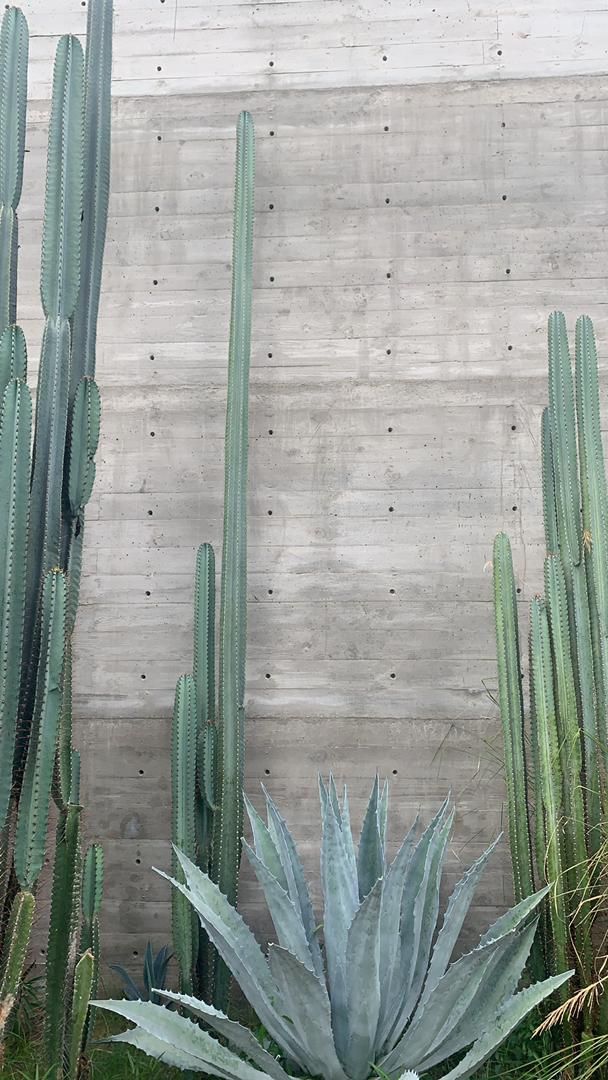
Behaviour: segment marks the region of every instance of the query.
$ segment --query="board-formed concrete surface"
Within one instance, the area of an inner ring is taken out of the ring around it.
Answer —
[[[239,109],[250,108],[257,127],[254,324],[251,381],[251,456],[247,785],[255,799],[262,779],[282,803],[314,871],[318,823],[316,773],[332,768],[351,788],[356,817],[375,770],[391,779],[396,840],[419,806],[427,815],[451,787],[458,810],[449,874],[452,879],[504,825],[489,563],[494,533],[504,526],[514,542],[522,609],[541,584],[538,421],[545,399],[545,324],[552,307],[594,316],[603,356],[607,342],[608,112],[607,60],[608,16],[585,3],[344,0],[209,5],[201,0],[117,0],[112,198],[97,360],[104,415],[97,480],[87,519],[86,569],[77,632],[75,688],[88,834],[104,842],[108,867],[104,919],[105,957],[138,965],[148,936],[159,945],[170,935],[168,887],[149,868],[168,865],[170,821],[170,717],[176,677],[190,668],[194,555],[199,541],[221,539],[223,429],[228,331],[234,128]],[[38,273],[49,78],[56,33],[84,28],[86,11],[79,0],[23,0],[32,33],[32,73],[25,189],[22,202],[20,311],[35,370],[41,330]],[[510,899],[508,857],[502,849],[478,894],[478,923]],[[255,918],[259,899],[245,873],[243,906]]]

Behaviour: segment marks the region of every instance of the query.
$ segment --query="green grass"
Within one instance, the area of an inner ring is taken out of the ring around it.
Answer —
[[[179,1080],[185,1080],[186,1075],[181,1071],[168,1068],[164,1065],[129,1047],[117,1045],[97,1045],[92,1050],[91,1057],[90,1080]],[[1,1080],[50,1080],[50,1073],[41,1063],[43,1054],[39,1043],[16,1036],[9,1040],[4,1064],[0,1071]]]

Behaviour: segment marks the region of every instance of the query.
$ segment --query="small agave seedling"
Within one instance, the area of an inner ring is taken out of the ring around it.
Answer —
[[[393,1080],[412,1080],[452,1056],[464,1053],[459,1063],[444,1074],[444,1080],[464,1080],[472,1075],[522,1019],[570,976],[566,972],[516,992],[538,923],[536,910],[547,889],[525,899],[491,925],[474,950],[449,963],[482,871],[495,846],[491,846],[471,867],[452,893],[438,934],[440,876],[455,813],[447,800],[421,836],[415,822],[390,866],[386,859],[387,788],[374,784],[356,852],[352,836],[346,790],[341,806],[333,780],[320,784],[322,813],[321,880],[324,898],[323,945],[295,843],[273,800],[266,794],[267,822],[247,803],[254,844],[242,843],[264,893],[277,937],[266,958],[248,927],[211,879],[178,851],[185,884],[172,882],[190,902],[210,938],[281,1054],[278,1059],[260,1045],[251,1032],[208,1004],[189,995],[162,991],[162,996],[186,1008],[222,1037],[222,1043],[184,1016],[147,1002],[95,1002],[137,1025],[114,1037],[179,1068],[208,1072],[228,1080],[286,1080],[293,1074],[327,1080],[367,1080],[373,1075]]]

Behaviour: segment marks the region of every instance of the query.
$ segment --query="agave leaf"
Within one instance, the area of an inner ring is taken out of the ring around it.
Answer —
[[[494,944],[483,949],[477,949],[465,955],[449,968],[431,996],[428,1006],[416,1016],[400,1040],[382,1062],[382,1068],[389,1074],[408,1065],[418,1066],[436,1040],[441,1041],[444,1031],[453,1024],[458,1022],[471,1005],[498,944]]]
[[[93,1001],[91,1004],[115,1013],[138,1025],[139,1034],[137,1043],[121,1036],[119,1041],[128,1041],[156,1057],[160,1057],[166,1064],[172,1064],[179,1059],[187,1061],[188,1066],[201,1071],[201,1067],[212,1067],[213,1074],[222,1080],[264,1080],[265,1074],[242,1060],[193,1022],[175,1012],[149,1002],[110,1001]],[[178,1067],[186,1067],[181,1062]]]
[[[249,799],[244,794],[244,803],[249,819],[253,836],[255,852],[260,860],[274,877],[285,891],[288,891],[288,883],[275,842],[268,828]]]
[[[122,1043],[133,1047],[160,1061],[168,1066],[184,1070],[190,1070],[197,1073],[201,1071],[201,1062],[200,1058],[189,1053],[184,1049],[170,1044],[148,1032],[136,1027],[110,1037],[107,1041],[113,1043]],[[227,1076],[221,1073],[215,1075]]]
[[[359,897],[361,901],[368,895],[378,879],[384,875],[384,839],[379,810],[379,801],[380,797],[378,776],[377,773],[367,808],[361,832],[358,854],[357,866]]]
[[[376,1038],[381,1002],[380,935],[384,879],[380,878],[357,910],[348,932],[345,966],[349,1037],[343,1060],[346,1072],[354,1080],[367,1080],[369,1072],[369,1062],[375,1060]]]
[[[348,930],[359,904],[358,889],[350,871],[348,855],[343,839],[339,821],[330,798],[324,806],[321,854],[321,876],[324,900],[324,939],[329,981],[332,997],[341,977],[339,970],[343,968]]]
[[[426,854],[423,879],[415,897],[412,918],[406,920],[405,925],[404,951],[408,958],[409,982],[405,982],[405,994],[388,1043],[397,1042],[416,1006],[427,968],[432,941],[436,926],[439,908],[439,891],[444,854],[452,827],[454,814],[452,810],[439,818],[430,840]]]
[[[337,1055],[332,1034],[332,1020],[329,1000],[324,982],[287,951],[272,944],[269,949],[269,965],[274,979],[280,991],[283,1003],[283,1011],[293,1026],[300,1044],[306,1047],[306,1059],[301,1062],[312,1076],[320,1075],[326,1080],[347,1080]]]
[[[118,974],[124,986],[125,991],[129,1000],[142,1000],[141,990],[134,981],[127,971],[122,965],[114,964],[109,964],[110,969]]]
[[[350,807],[347,788],[345,784],[344,788],[341,812],[341,825],[345,848],[351,868],[351,872],[355,880],[357,880],[357,854],[355,848],[352,831],[350,813]]]
[[[296,1061],[300,1061],[299,1048],[292,1031],[282,1018],[280,995],[271,975],[265,958],[255,938],[240,916],[214,882],[197,868],[183,853],[175,851],[187,882],[185,887],[161,871],[156,871],[168,880],[189,899],[212,943],[236,979],[252,1007],[270,1034]]]
[[[279,944],[289,951],[308,967],[313,968],[312,960],[305,930],[298,910],[287,893],[245,840],[243,842],[243,850],[247,856],[259,883],[262,887],[268,909],[278,936]]]
[[[424,1006],[418,1008],[406,1033],[385,1061],[388,1073],[407,1064],[422,1070],[422,1063],[427,1068],[427,1061],[439,1062],[473,1042],[483,1029],[484,1016],[490,1022],[516,988],[529,953],[536,930],[536,921],[522,931],[513,931],[508,936],[470,951],[449,967]]]
[[[287,882],[287,890],[291,898],[299,907],[303,924],[305,928],[316,973],[322,977],[324,969],[318,937],[315,916],[303,868],[292,836],[285,821],[267,791],[263,788],[266,800],[269,832],[275,843]]]
[[[448,902],[441,929],[436,940],[426,978],[420,1004],[424,1005],[446,970],[461,930],[479,881],[488,860],[494,851],[501,837],[500,834],[486,851],[471,866],[457,885]]]
[[[415,927],[412,916],[416,898],[423,884],[429,848],[437,831],[445,817],[449,803],[447,799],[418,840],[410,857],[397,876],[397,881],[401,883],[401,876],[404,870],[404,878],[400,901],[400,936],[395,948],[391,969],[390,983],[385,991],[386,999],[383,1003],[381,1024],[378,1033],[378,1046],[384,1047],[398,1021],[413,974],[413,967],[415,960]],[[392,1040],[391,1045],[397,1042],[403,1030],[402,1024]]]
[[[522,925],[526,920],[538,907],[552,886],[548,885],[523,900],[497,919],[480,939],[480,945],[485,945],[507,934]]]
[[[381,1037],[387,1018],[387,1009],[395,969],[400,959],[400,926],[403,891],[411,859],[414,851],[419,818],[417,816],[387,872],[384,884],[381,917],[380,945],[381,997],[381,1005],[377,1036]]]
[[[273,1080],[289,1080],[287,1075],[277,1060],[263,1048],[249,1029],[230,1019],[223,1013],[207,1003],[189,995],[181,994],[158,988],[156,993],[187,1008],[193,1013],[203,1019],[207,1025],[213,1028],[228,1041],[231,1047],[244,1053],[247,1058],[264,1070],[265,1074]]]
[[[429,1041],[424,1061],[416,1061],[417,1067],[427,1069],[470,1046],[514,994],[529,956],[538,923],[538,918],[528,925],[515,931],[492,945],[483,947],[491,951],[490,962],[485,968],[482,979],[467,1009],[459,1012],[459,1016],[450,1017],[450,1023]],[[433,1015],[431,1001],[427,1015],[430,1024]]]
[[[446,1074],[443,1080],[464,1080],[473,1075],[517,1026],[526,1015],[560,987],[573,975],[575,971],[570,971],[563,974],[551,977],[524,990],[511,998],[499,1016],[473,1045],[468,1053],[456,1067]]]

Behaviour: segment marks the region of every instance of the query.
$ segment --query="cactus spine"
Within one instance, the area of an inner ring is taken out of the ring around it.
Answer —
[[[192,740],[192,732],[176,702],[174,721],[173,780],[174,794],[174,838],[180,848],[179,832],[185,828],[185,809],[188,805],[188,839],[194,831],[198,864],[211,875],[232,904],[236,902],[243,809],[244,708],[246,639],[248,398],[251,327],[254,172],[254,131],[252,117],[244,111],[238,118],[233,239],[232,288],[225,449],[225,479],[219,639],[219,686],[216,705],[215,674],[215,567],[212,546],[203,544],[197,555],[195,598],[194,675],[188,692],[195,697],[196,733],[196,783],[182,739]],[[183,986],[192,985],[192,971],[198,967],[195,981],[204,986],[218,1008],[226,1008],[229,988],[228,970],[207,946],[197,925],[193,945],[189,939],[189,925],[174,905],[174,927],[180,927],[174,943],[180,964],[180,978]]]
[[[602,776],[608,763],[606,692],[608,625],[608,502],[600,424],[597,360],[592,323],[585,315],[577,321],[574,379],[564,315],[554,312],[549,319],[549,406],[541,416],[541,455],[545,541],[544,600],[535,597],[531,606],[530,645],[530,747],[526,749],[513,567],[508,537],[499,533],[494,545],[494,578],[500,705],[504,736],[511,850],[517,898],[532,894],[535,876],[552,884],[549,905],[551,934],[545,942],[545,961],[551,970],[563,970],[573,958],[581,985],[592,979],[590,896],[592,861],[601,841]]]
[[[38,381],[34,439],[31,447],[32,401],[26,382],[27,351],[23,332],[17,325],[17,213],[22,184],[27,90],[28,32],[23,13],[12,6],[5,11],[0,32],[0,492],[4,512],[0,524],[0,826],[2,869],[0,925],[5,927],[0,945],[5,1001],[17,993],[33,916],[36,886],[45,856],[50,802],[53,795],[60,811],[54,876],[47,990],[47,1035],[58,1077],[68,1069],[74,972],[80,949],[79,938],[79,758],[71,743],[71,639],[78,600],[84,509],[92,490],[100,413],[99,393],[94,382],[95,340],[108,201],[112,0],[92,0],[89,5],[86,61],[77,38],[62,36],[56,50],[49,131],[41,267],[41,298],[45,321]]]

